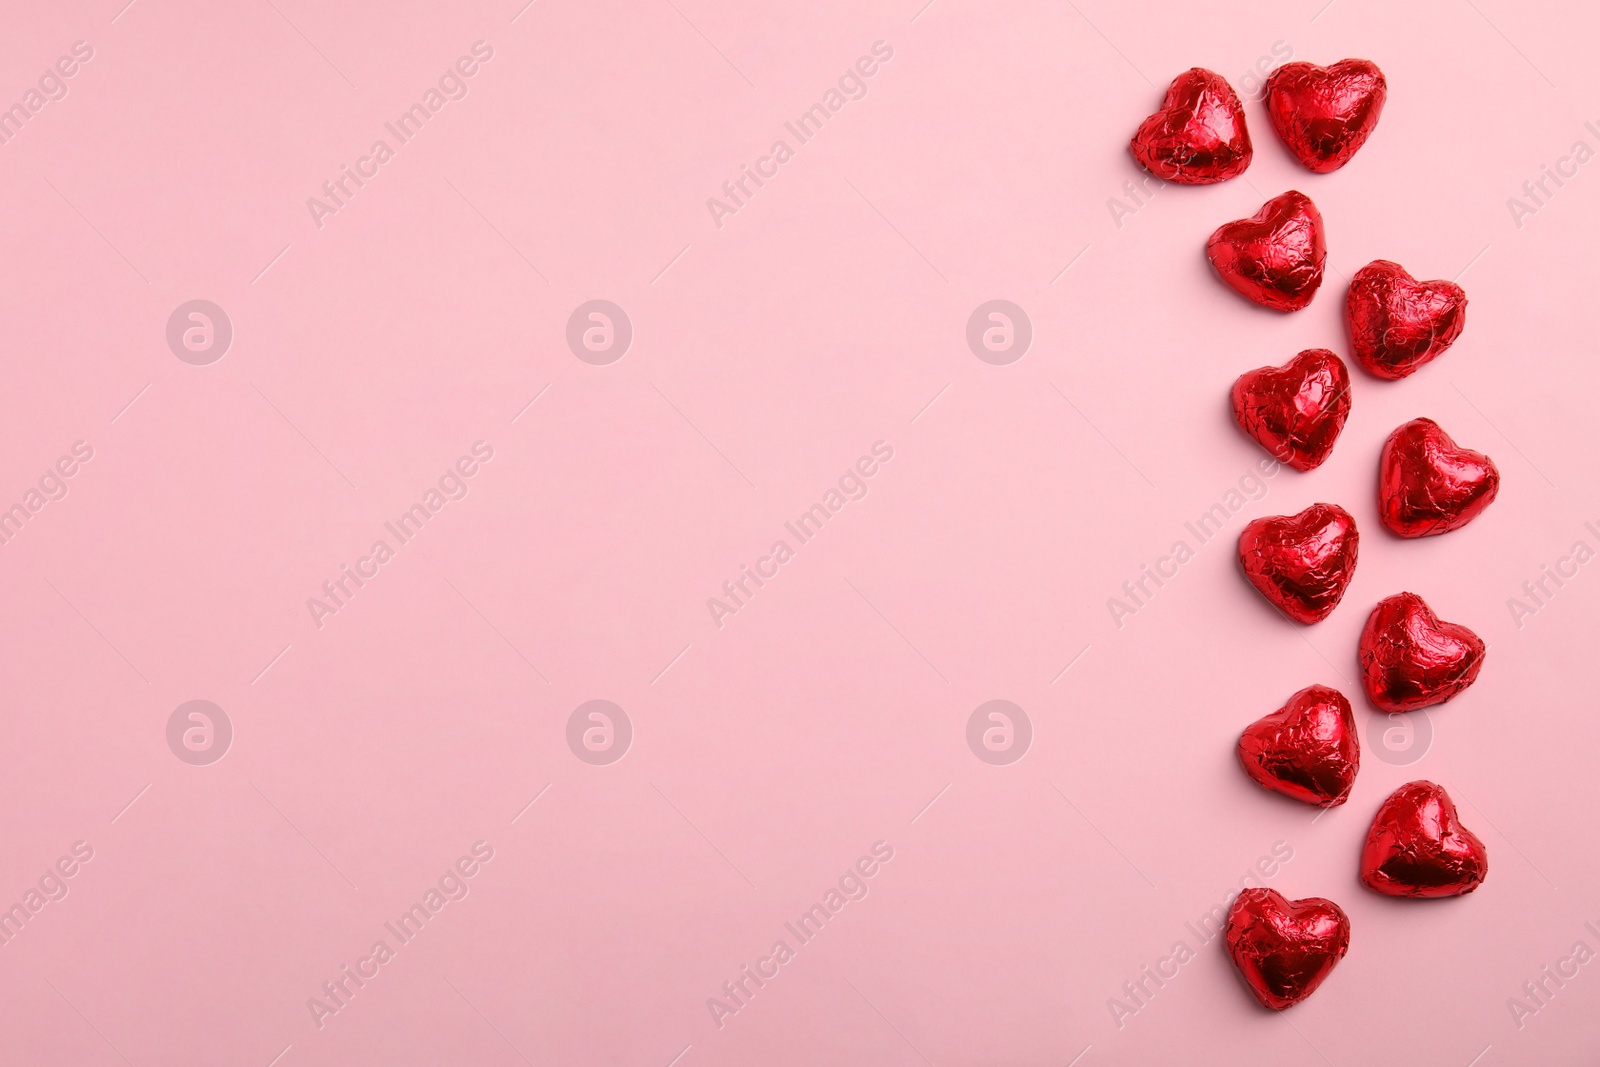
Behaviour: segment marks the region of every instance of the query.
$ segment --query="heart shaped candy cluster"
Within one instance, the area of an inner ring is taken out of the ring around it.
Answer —
[[[1265,85],[1265,101],[1273,127],[1287,148],[1309,169],[1322,175],[1344,166],[1373,133],[1388,95],[1384,74],[1371,62],[1352,58],[1325,68],[1302,62],[1289,63],[1274,70]],[[1163,180],[1184,184],[1213,184],[1241,174],[1251,163],[1253,149],[1240,99],[1225,79],[1205,68],[1193,68],[1177,76],[1168,88],[1161,107],[1140,125],[1129,147],[1137,161]]]
[[[1485,643],[1465,626],[1440,620],[1419,595],[1403,591],[1374,606],[1360,635],[1357,654],[1365,697],[1379,711],[1397,715],[1444,703],[1474,684],[1484,663]],[[1470,893],[1487,877],[1487,854],[1482,842],[1461,824],[1453,803],[1441,785],[1419,780],[1399,787],[1377,810],[1360,857],[1359,878],[1370,890],[1393,897],[1432,898]],[[1319,808],[1337,807],[1350,799],[1360,764],[1358,731],[1350,701],[1334,688],[1311,684],[1242,732],[1236,750],[1246,775],[1265,788]],[[1349,949],[1350,921],[1340,906],[1321,898],[1289,900],[1271,889],[1251,888],[1235,897],[1226,926],[1227,952],[1261,1004],[1280,1011],[1311,995]],[[1352,513],[1332,503],[1316,503],[1295,515],[1259,517],[1247,524],[1238,542],[1239,565],[1251,585],[1291,623],[1310,626],[1330,616],[1344,597],[1356,570],[1360,537]],[[1453,281],[1418,281],[1396,262],[1379,259],[1356,271],[1345,295],[1344,314],[1354,361],[1375,379],[1403,379],[1447,352],[1465,328],[1466,295]],[[1420,417],[1393,430],[1382,449],[1377,480],[1378,514],[1385,528],[1402,539],[1434,536],[1464,527],[1486,509],[1498,493],[1500,474],[1488,456],[1458,446],[1435,421]],[[1307,473],[1327,462],[1352,411],[1351,379],[1343,359],[1327,348],[1305,349],[1283,365],[1244,372],[1231,386],[1234,421],[1277,461]],[[1308,195],[1292,189],[1268,200],[1254,216],[1222,224],[1207,240],[1206,253],[1219,279],[1249,301],[1286,314],[1310,305],[1324,280],[1328,249],[1324,219]],[[1349,58],[1325,68],[1298,61],[1276,69],[1266,82],[1265,110],[1282,143],[1309,171],[1324,175],[1345,166],[1371,136],[1387,100],[1387,80],[1370,61]],[[1221,76],[1197,67],[1175,78],[1160,109],[1143,122],[1130,145],[1135,158],[1159,179],[1185,185],[1217,184],[1245,172],[1254,153],[1240,99]]]

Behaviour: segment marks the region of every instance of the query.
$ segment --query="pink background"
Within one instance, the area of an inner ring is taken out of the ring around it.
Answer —
[[[1506,1002],[1600,926],[1595,642],[1600,563],[1587,566],[1519,629],[1506,603],[1599,522],[1594,305],[1600,164],[1590,164],[1518,227],[1506,203],[1600,120],[1599,16],[1585,5],[1489,0],[1174,3],[921,1],[744,5],[712,0],[401,2],[10,0],[0,41],[0,102],[20,98],[79,39],[94,55],[0,152],[6,354],[0,391],[0,503],[9,508],[78,440],[95,454],[0,552],[0,669],[6,682],[0,904],[19,900],[79,840],[94,855],[0,952],[0,1062],[20,1064],[1154,1064],[1579,1064],[1600,1050],[1600,965],[1587,965],[1519,1028]],[[1343,339],[1343,278],[1380,256],[1469,290],[1468,328],[1450,354],[1399,384],[1356,374],[1353,414],[1331,461],[1310,475],[1285,470],[1120,630],[1105,606],[1263,455],[1230,425],[1225,391],[1238,372]],[[1353,683],[1356,635],[1372,602],[1410,588],[1490,643],[1482,680],[1431,718],[1432,747],[1407,767],[1368,754],[1350,803],[1323,815],[1257,789],[1234,765],[1237,731],[1308,683],[1334,684],[1355,697],[1365,742],[1382,726]],[[1344,171],[1315,177],[1291,160],[1251,101],[1257,156],[1247,175],[1214,188],[1165,188],[1117,226],[1108,203],[1137,173],[1124,144],[1173,74],[1202,64],[1234,82],[1277,64],[1273,48],[1316,63],[1367,56],[1387,72],[1391,96],[1376,135]],[[1273,888],[1338,900],[1354,923],[1351,953],[1313,998],[1282,1016],[1257,1008],[1219,949],[1187,930],[1281,841]],[[1467,899],[1421,904],[1377,898],[1356,883],[1356,851],[1380,799],[1418,776],[1445,782],[1493,858],[1488,883]],[[1243,521],[1324,500],[1348,507],[1366,535],[1345,605],[1308,631],[1281,620],[1238,577],[1230,545]],[[1373,501],[1377,450],[1392,427],[1424,414],[1501,464],[1500,499],[1466,530],[1419,543],[1385,535]],[[1208,273],[1203,238],[1288,187],[1311,194],[1328,220],[1329,280],[1311,308],[1287,318],[1246,305]],[[894,450],[867,488],[719,630],[705,604],[879,440]],[[481,439],[494,460],[321,629],[305,605]],[[868,887],[719,1029],[706,1005],[879,840],[894,850]],[[319,230],[305,205],[480,39],[494,57]],[[479,840],[494,858],[336,1014],[315,1023],[307,1004]],[[594,367],[566,348],[567,316],[597,297],[625,308],[635,336],[621,361]],[[995,297],[1024,307],[1035,335],[1021,361],[994,367],[966,347],[967,316]],[[1022,761],[993,767],[967,749],[967,717],[991,698],[1017,702],[1035,731]],[[623,760],[594,767],[567,748],[567,716],[591,698],[625,708],[635,735]],[[198,297],[225,309],[235,338],[220,362],[194,367],[166,347],[168,315]],[[192,767],[167,748],[167,718],[193,698],[221,705],[235,732],[224,759]],[[880,40],[894,55],[809,144],[783,130]],[[705,202],[783,136],[796,154],[720,229]],[[1119,1027],[1107,1002],[1182,939],[1198,954]]]

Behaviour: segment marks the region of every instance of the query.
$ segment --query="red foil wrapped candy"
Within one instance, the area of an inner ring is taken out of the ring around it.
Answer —
[[[1245,171],[1254,153],[1239,98],[1224,78],[1204,68],[1193,68],[1177,76],[1169,86],[1161,108],[1141,123],[1129,146],[1136,160],[1154,175],[1166,181],[1189,185],[1218,183]]]
[[[1441,786],[1428,781],[1414,781],[1399,788],[1382,804],[1371,825],[1361,858],[1360,874],[1363,884],[1384,895],[1413,898],[1435,898],[1462,895],[1475,890],[1487,877],[1487,854],[1483,842],[1461,824],[1452,800]]]
[[[1277,459],[1301,471],[1313,470],[1329,456],[1351,410],[1349,374],[1341,358],[1327,349],[1307,349],[1281,367],[1265,367],[1243,373],[1233,384],[1231,395],[1233,414],[1240,428]]]
[[[1330,686],[1312,685],[1294,694],[1282,708],[1248,726],[1238,741],[1238,754],[1247,774],[1263,787],[1310,804],[1328,808],[1346,802],[1359,768],[1360,753],[1357,729],[1349,700]]]
[[[1447,350],[1464,329],[1467,299],[1463,288],[1447,280],[1417,281],[1398,263],[1379,259],[1360,269],[1351,281],[1346,300],[1346,315],[1356,360],[1370,373],[1380,378],[1394,380],[1406,377]]]
[[[1276,68],[1265,84],[1265,103],[1272,125],[1286,146],[1308,168],[1317,173],[1327,173],[1342,167],[1366,141],[1376,126],[1386,100],[1386,79],[1376,65],[1363,59],[1347,59],[1324,68],[1300,61]]]
[[[1413,538],[1439,534],[1462,527],[1485,509],[1496,497],[1500,479],[1498,469],[1487,455],[1460,447],[1431,419],[1417,418],[1397,428],[1384,443],[1379,462],[1379,512],[1384,525],[1399,536]]]
[[[1350,925],[1347,915],[1332,901],[1314,897],[1291,901],[1273,889],[1248,887],[1239,893],[1231,907],[1224,935],[1229,955],[1249,989],[1265,1007],[1281,1011],[1305,999],[1318,988],[1349,949]]]
[[[1353,516],[1336,505],[1317,503],[1295,515],[1263,517],[1249,523],[1239,537],[1238,549],[1241,566],[1249,582],[1271,603],[1294,621],[1307,624],[1319,621],[1332,612],[1344,594],[1357,564],[1359,537]]]
[[[1207,242],[1207,255],[1222,280],[1248,299],[1279,311],[1294,311],[1309,305],[1322,281],[1326,255],[1323,219],[1313,202],[1302,193],[1292,190],[1268,201],[1253,217],[1224,224],[1213,233]]]
[[[1419,595],[1404,591],[1379,602],[1371,612],[1359,639],[1359,657],[1365,691],[1372,704],[1386,712],[1406,712],[1448,701],[1476,681],[1486,653],[1484,642],[1466,626],[1440,620]]]

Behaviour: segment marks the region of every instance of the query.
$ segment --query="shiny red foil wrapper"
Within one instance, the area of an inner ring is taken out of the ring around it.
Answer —
[[[1292,695],[1283,707],[1246,727],[1238,742],[1238,754],[1247,774],[1261,786],[1300,801],[1323,807],[1339,806],[1347,800],[1359,769],[1360,756],[1358,733],[1350,703],[1343,694],[1327,686],[1311,685]]]
[[[1414,538],[1440,534],[1462,527],[1489,506],[1497,495],[1500,479],[1498,469],[1487,455],[1460,447],[1432,419],[1417,418],[1397,428],[1384,443],[1379,462],[1379,512],[1384,525],[1399,536]]]
[[[1375,64],[1363,59],[1345,59],[1326,68],[1303,62],[1288,63],[1274,70],[1266,81],[1264,99],[1271,123],[1285,145],[1309,170],[1325,174],[1344,166],[1371,135],[1380,118],[1387,95],[1386,78]]]
[[[1239,559],[1247,580],[1271,603],[1295,622],[1312,624],[1328,616],[1339,603],[1353,575],[1358,557],[1359,535],[1352,515],[1337,505],[1318,503],[1295,515],[1257,518],[1246,526],[1238,542]]]
[[[1351,335],[1354,356],[1364,369],[1378,378],[1397,380],[1411,374],[1446,351],[1464,329],[1467,300],[1464,290],[1453,282],[1441,280],[1417,281],[1397,262],[1377,260],[1360,269],[1351,280],[1346,299],[1346,319]]]
[[[1481,840],[1461,825],[1454,803],[1442,787],[1429,781],[1414,781],[1399,788],[1384,801],[1373,821],[1361,856],[1360,875],[1364,885],[1384,895],[1413,898],[1437,898],[1470,894],[1487,876],[1487,852]]]
[[[1239,893],[1232,904],[1224,934],[1229,955],[1249,989],[1264,1007],[1281,1011],[1307,998],[1320,986],[1349,949],[1351,923],[1341,908],[1327,899],[1313,897],[1290,901],[1273,889],[1248,887]]]
[[[1243,172],[1251,161],[1253,150],[1240,100],[1228,82],[1216,73],[1202,68],[1193,68],[1177,76],[1167,89],[1161,108],[1142,122],[1129,145],[1134,158],[1154,175],[1166,181],[1190,185],[1218,183]]]
[[[1419,595],[1404,591],[1379,602],[1368,617],[1359,641],[1359,658],[1365,692],[1372,704],[1385,712],[1406,712],[1448,701],[1472,684],[1479,675],[1486,653],[1486,644],[1465,626],[1440,620]]]
[[[1232,411],[1239,427],[1278,460],[1304,472],[1318,467],[1330,454],[1351,410],[1349,371],[1339,356],[1327,349],[1304,350],[1281,367],[1264,367],[1244,373],[1234,382],[1231,392]]]
[[[1305,194],[1292,190],[1268,201],[1254,216],[1224,224],[1213,233],[1207,242],[1207,255],[1220,277],[1240,294],[1254,302],[1283,312],[1295,311],[1309,305],[1322,281],[1326,257],[1326,246],[1323,219],[1313,202]]]

